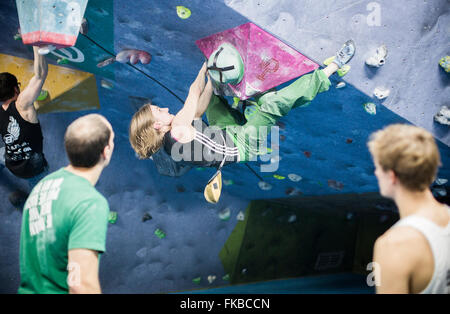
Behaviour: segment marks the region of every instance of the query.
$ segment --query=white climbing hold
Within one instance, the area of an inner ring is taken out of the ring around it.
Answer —
[[[365,62],[368,66],[375,67],[379,67],[385,64],[385,63],[387,56],[388,51],[386,46],[384,45],[383,45],[378,48],[377,49],[376,53],[367,59]]]
[[[79,32],[84,35],[87,35],[88,31],[88,22],[86,18],[83,18],[81,24]]]
[[[240,211],[237,216],[237,220],[242,221],[246,220],[245,219],[245,216],[243,212],[241,211]]]
[[[448,181],[447,179],[441,178],[437,178],[435,181],[436,184],[439,185],[445,185]]]
[[[302,177],[296,174],[289,174],[288,177],[291,181],[296,182],[300,181],[301,179],[302,181]]]
[[[113,87],[113,84],[112,83],[105,80],[101,80],[101,86],[106,89],[110,89],[110,91]]]
[[[258,184],[259,188],[262,190],[267,191],[272,189],[272,185],[271,185],[268,183],[264,181],[260,181]]]
[[[209,283],[210,284],[211,284],[215,281],[216,277],[215,275],[209,275],[207,278],[207,279]]]
[[[346,83],[342,81],[338,83],[337,82],[336,88],[339,89],[344,88],[346,85]]]
[[[374,92],[373,92],[376,98],[380,100],[384,99],[388,97],[390,93],[390,90],[386,88],[378,87],[376,88],[375,88]]]
[[[436,195],[442,196],[443,196],[443,197],[447,195],[446,189],[444,188],[437,188],[433,189],[433,191],[434,193],[432,194],[438,194]]]
[[[445,125],[450,125],[450,108],[449,108],[446,106],[442,106],[439,112],[434,116],[434,120],[439,123]]]
[[[288,220],[289,223],[292,223],[296,221],[297,219],[296,215],[291,215]]]

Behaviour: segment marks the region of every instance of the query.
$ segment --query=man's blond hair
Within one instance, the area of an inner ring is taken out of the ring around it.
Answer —
[[[151,157],[151,155],[158,151],[163,143],[164,135],[165,133],[154,128],[155,120],[151,110],[151,104],[146,104],[139,109],[134,115],[131,121],[129,129],[129,139],[132,147],[140,159],[146,159]]]
[[[422,191],[429,187],[434,180],[436,176],[438,168],[441,164],[439,151],[436,143],[432,135],[424,129],[410,125],[404,124],[394,124],[372,134],[368,146],[374,160],[381,166],[384,171],[392,170],[398,178],[401,184],[408,189],[414,191]]]

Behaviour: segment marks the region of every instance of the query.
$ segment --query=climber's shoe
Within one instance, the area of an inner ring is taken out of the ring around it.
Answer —
[[[335,58],[331,61],[338,65],[339,68],[341,68],[351,60],[355,53],[356,49],[356,48],[355,44],[353,40],[348,40],[336,54]]]

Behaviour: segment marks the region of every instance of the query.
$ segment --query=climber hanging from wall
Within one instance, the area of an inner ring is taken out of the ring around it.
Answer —
[[[210,56],[208,64],[204,63],[195,80],[190,87],[188,96],[183,107],[176,115],[172,115],[167,108],[161,108],[152,104],[146,104],[139,109],[132,118],[129,129],[129,138],[131,145],[140,159],[152,158],[160,174],[172,176],[181,176],[193,167],[214,167],[219,169],[205,188],[205,197],[209,202],[216,203],[219,199],[221,186],[220,169],[225,165],[232,163],[252,161],[256,160],[256,156],[267,153],[266,142],[267,130],[274,126],[278,120],[294,108],[308,105],[317,94],[328,90],[331,84],[329,77],[349,62],[355,52],[355,43],[349,39],[337,53],[332,63],[323,69],[317,69],[313,73],[304,75],[288,86],[278,91],[270,91],[255,97],[255,108],[251,114],[245,115],[238,110],[231,108],[224,98],[213,93],[213,84],[238,83],[243,74],[244,66],[238,52],[228,45],[223,46]],[[209,126],[200,119],[205,112]],[[227,60],[229,66],[217,66],[224,64],[223,60]]]

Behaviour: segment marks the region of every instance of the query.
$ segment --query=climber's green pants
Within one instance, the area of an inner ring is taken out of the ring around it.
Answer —
[[[255,98],[256,102],[256,110],[249,116],[247,120],[241,112],[230,107],[224,98],[213,95],[206,111],[207,120],[210,126],[215,126],[226,130],[238,148],[241,162],[256,160],[257,155],[263,154],[267,153],[266,143],[266,139],[271,127],[274,126],[279,119],[287,114],[293,108],[306,106],[314,99],[317,94],[328,90],[331,83],[326,75],[322,70],[315,70],[313,73],[304,75],[288,86],[278,91],[272,91]]]

